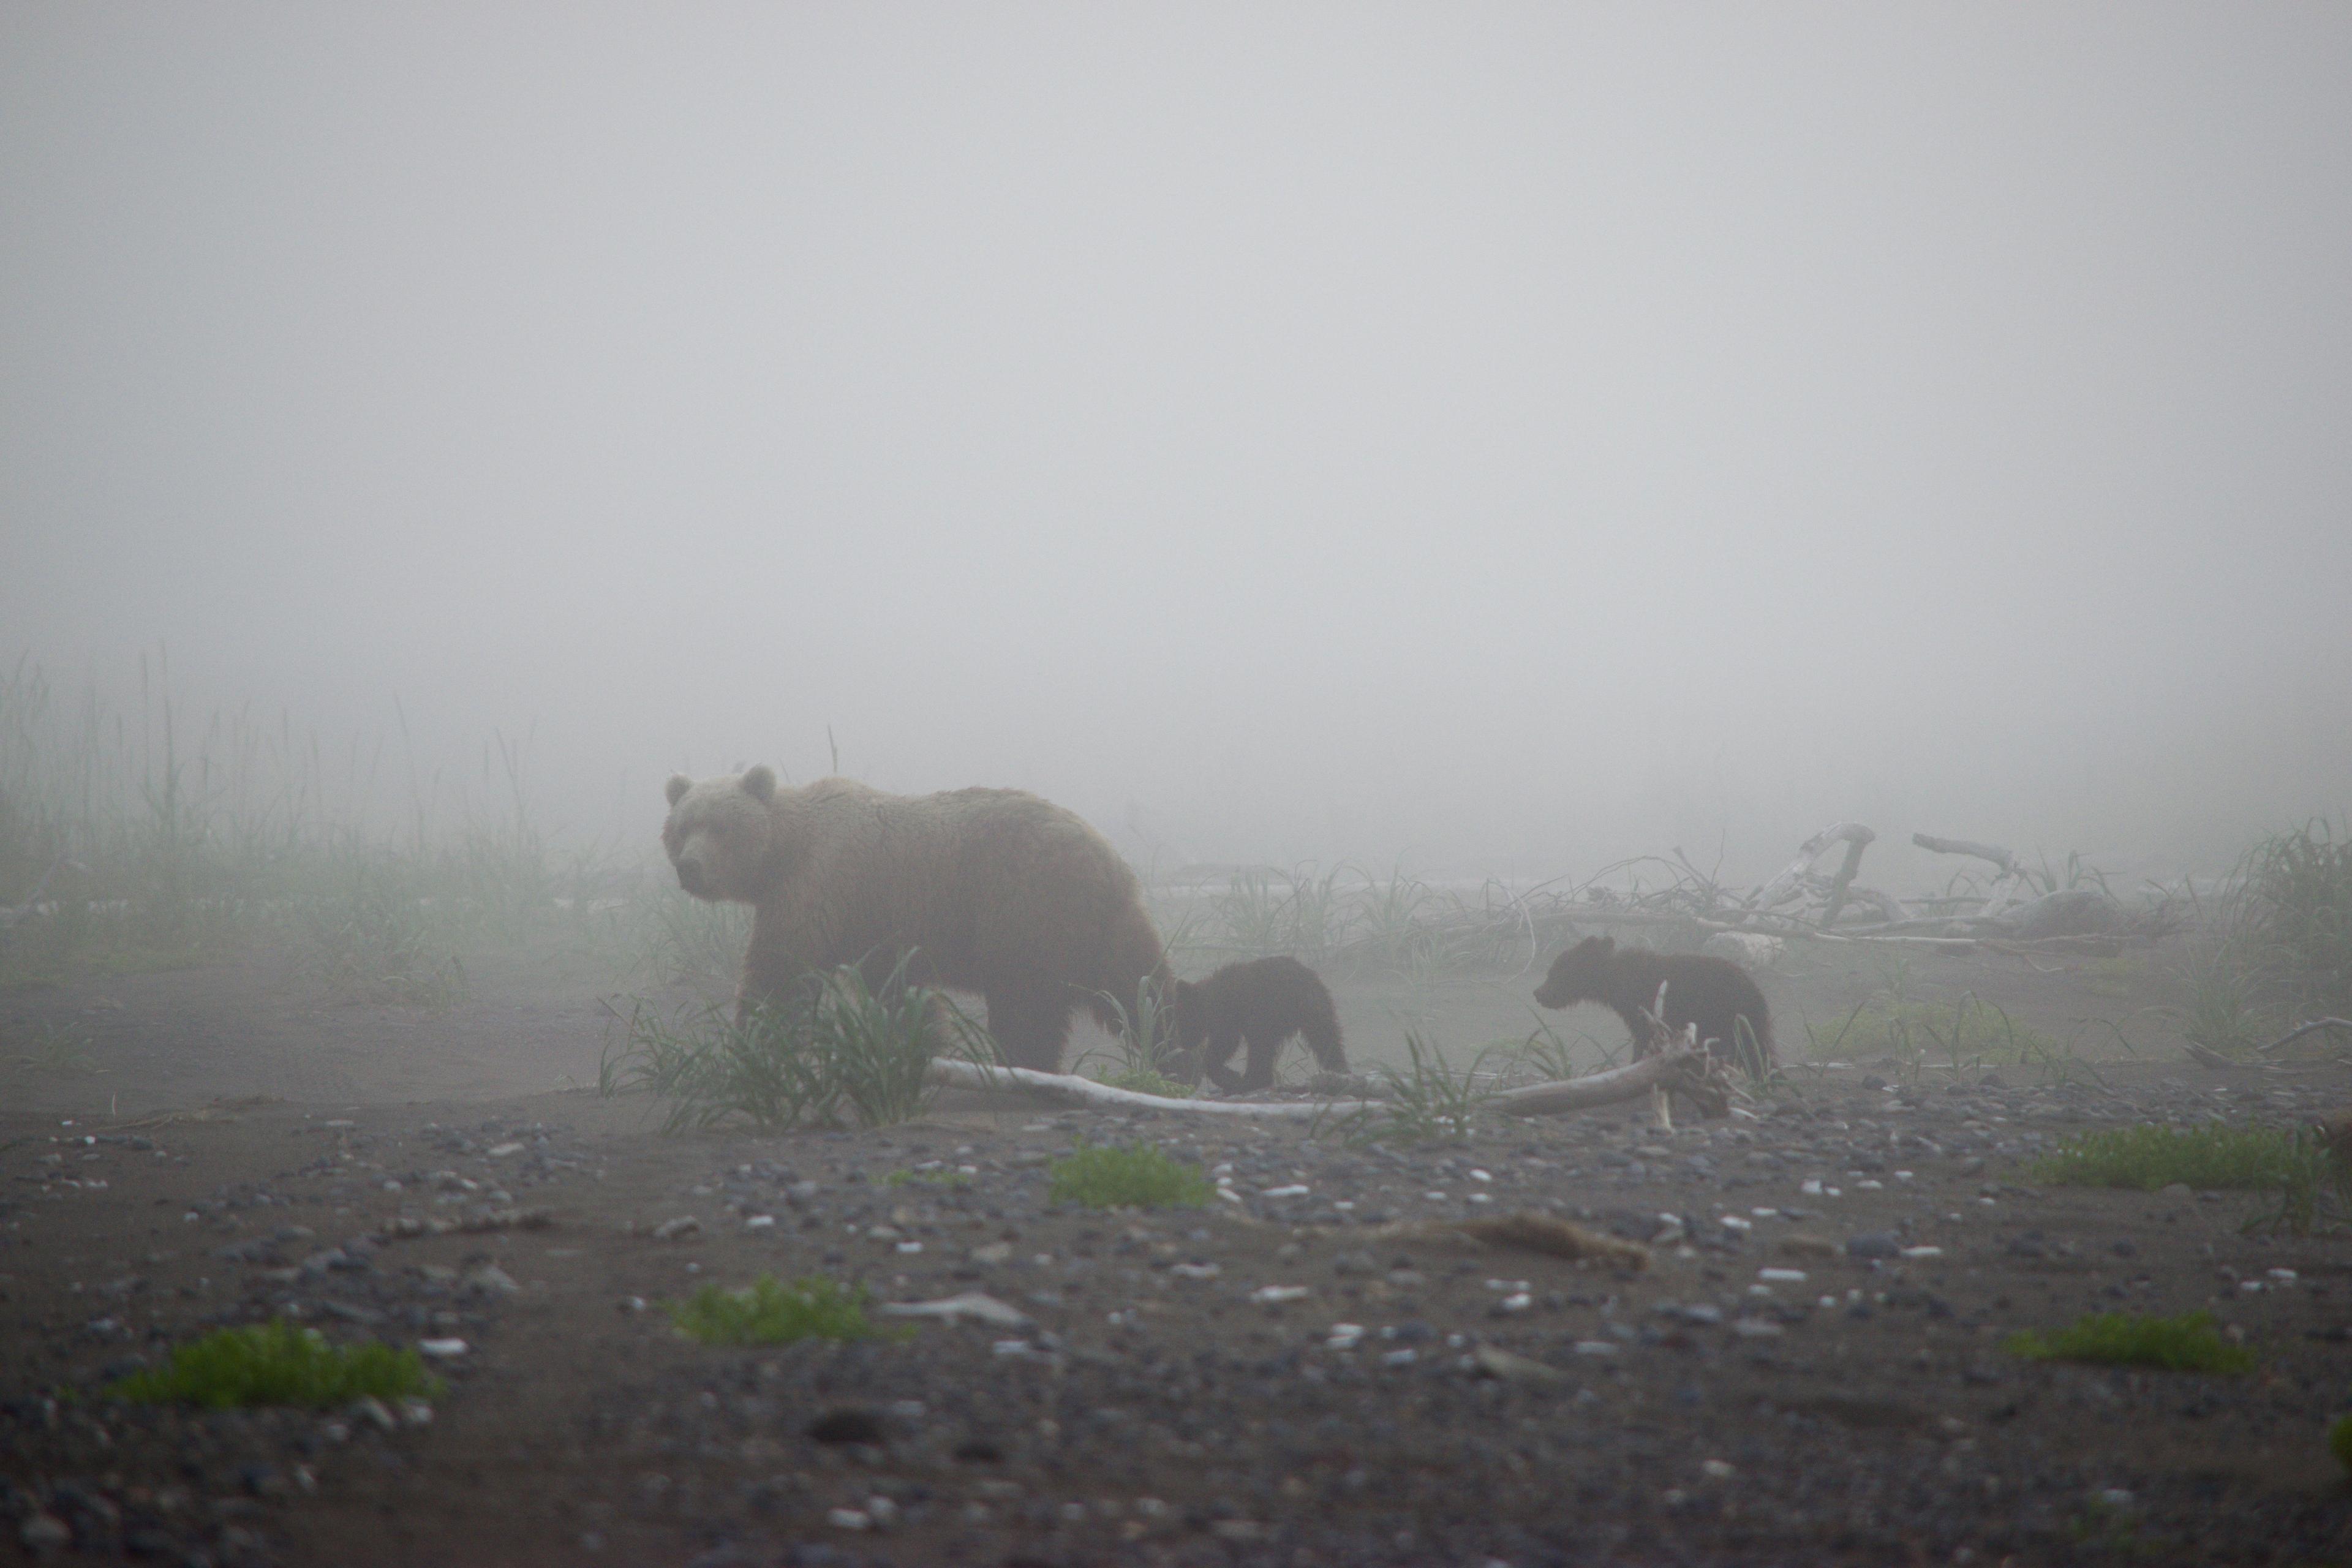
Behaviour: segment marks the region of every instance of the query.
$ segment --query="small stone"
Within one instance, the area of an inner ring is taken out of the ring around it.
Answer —
[[[859,1406],[841,1406],[827,1411],[807,1426],[806,1434],[813,1441],[828,1446],[880,1446],[886,1441],[887,1432],[881,1416],[873,1410]]]
[[[694,1216],[685,1215],[664,1221],[655,1226],[650,1234],[655,1240],[671,1240],[697,1232],[701,1228],[699,1220]]]
[[[1702,1462],[1701,1468],[1703,1474],[1712,1480],[1727,1480],[1737,1474],[1736,1467],[1727,1462],[1711,1458]]]
[[[1304,1299],[1310,1294],[1308,1288],[1302,1286],[1286,1286],[1267,1285],[1250,1292],[1249,1299],[1254,1303],[1264,1305],[1277,1305]]]
[[[61,1521],[46,1512],[36,1512],[27,1519],[18,1531],[20,1542],[29,1551],[38,1552],[62,1549],[70,1543],[72,1537],[70,1529]]]
[[[420,1340],[415,1347],[419,1354],[429,1359],[444,1360],[456,1358],[465,1355],[469,1348],[462,1338],[449,1337]]]
[[[1849,1238],[1844,1247],[1846,1257],[1858,1259],[1891,1259],[1900,1255],[1903,1249],[1900,1239],[1892,1233],[1860,1233]]]

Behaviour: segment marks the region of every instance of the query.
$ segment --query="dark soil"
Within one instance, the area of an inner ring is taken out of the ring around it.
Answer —
[[[2325,1430],[2351,1400],[2352,1258],[2342,1237],[2246,1234],[2257,1194],[2089,1191],[2034,1185],[2031,1158],[2075,1132],[2150,1120],[2302,1122],[2348,1099],[2340,1066],[2206,1071],[2146,1021],[2158,983],[2086,966],[1936,957],[1911,982],[1983,995],[2072,1045],[2122,1023],[2141,1059],[1913,1073],[1881,1065],[1801,1071],[1754,1116],[1662,1133],[1644,1107],[1483,1129],[1469,1144],[1387,1148],[1162,1118],[996,1111],[946,1101],[929,1122],[882,1132],[661,1137],[646,1102],[594,1095],[603,1030],[591,984],[547,958],[468,963],[472,998],[443,1012],[322,1006],[265,961],[0,998],[0,1553],[176,1563],[1229,1563],[2315,1562],[2352,1555],[2352,1506]],[[464,1340],[434,1409],[211,1414],[123,1406],[103,1385],[214,1325],[296,1315],[339,1338]],[[878,1341],[733,1351],[681,1341],[659,1304],[761,1273],[839,1275],[897,1302],[981,1290],[1028,1316],[1026,1328],[924,1322]],[[2203,1309],[2260,1353],[2254,1375],[2217,1378],[2020,1362],[2001,1342],[2094,1310]],[[1534,973],[1414,988],[1329,975],[1360,1068],[1393,1056],[1400,1016],[1451,1044],[1526,1035]],[[1076,1138],[1153,1142],[1228,1177],[1235,1200],[1195,1211],[1104,1214],[1050,1206],[1045,1163]],[[1635,1275],[1381,1231],[1394,1222],[1529,1209],[1655,1244]],[[1879,983],[1866,964],[1765,977],[1786,1059]],[[19,1058],[53,1025],[81,1031],[86,1051]],[[435,1236],[387,1237],[398,1217],[472,1223]],[[1570,1016],[1612,1047],[1622,1033],[1598,1011]]]

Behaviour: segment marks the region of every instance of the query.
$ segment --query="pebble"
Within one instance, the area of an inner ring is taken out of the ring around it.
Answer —
[[[72,1537],[70,1529],[61,1521],[47,1513],[36,1512],[25,1521],[18,1533],[19,1541],[26,1549],[37,1552],[61,1549],[70,1543]]]
[[[421,1355],[430,1359],[453,1359],[467,1353],[468,1346],[466,1341],[460,1338],[450,1337],[417,1341],[415,1348]]]
[[[1859,1234],[1848,1238],[1845,1244],[1845,1253],[1850,1258],[1860,1259],[1888,1259],[1899,1256],[1903,1249],[1899,1238],[1892,1233],[1874,1232]]]

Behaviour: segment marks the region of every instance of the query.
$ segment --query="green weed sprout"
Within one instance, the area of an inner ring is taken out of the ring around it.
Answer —
[[[1051,1163],[1049,1200],[1091,1207],[1198,1207],[1213,1198],[1215,1190],[1198,1166],[1176,1160],[1158,1149],[1140,1143],[1127,1147],[1090,1145],[1081,1141],[1069,1154]]]
[[[442,1382],[425,1373],[415,1350],[398,1350],[379,1342],[344,1347],[331,1345],[319,1331],[280,1319],[262,1325],[222,1329],[174,1349],[166,1363],[118,1380],[107,1391],[115,1397],[137,1403],[180,1403],[216,1409],[252,1405],[293,1405],[332,1409],[363,1398],[436,1398],[442,1391]]]
[[[2352,1414],[2339,1417],[2330,1425],[2328,1435],[2328,1444],[2331,1453],[2348,1473],[2352,1473]]]
[[[2053,1359],[2093,1363],[2234,1375],[2252,1371],[2257,1362],[2252,1349],[2225,1341],[2214,1328],[2210,1312],[2198,1310],[2169,1318],[2122,1313],[2090,1314],[2048,1336],[2029,1331],[2011,1336],[2003,1345],[2011,1353],[2032,1360]]]
[[[2032,1167],[2034,1178],[2051,1184],[2154,1190],[2177,1182],[2200,1189],[2258,1189],[2274,1186],[2296,1174],[2298,1167],[2326,1156],[2286,1130],[2266,1127],[2234,1127],[2215,1123],[2193,1129],[2145,1125],[2103,1131],[2073,1139]]]
[[[804,1277],[787,1286],[764,1274],[745,1288],[731,1290],[708,1283],[684,1300],[667,1303],[664,1309],[683,1335],[705,1345],[773,1345],[814,1338],[839,1342],[880,1337],[885,1331],[866,1320],[869,1294],[863,1285],[846,1285],[822,1276]]]

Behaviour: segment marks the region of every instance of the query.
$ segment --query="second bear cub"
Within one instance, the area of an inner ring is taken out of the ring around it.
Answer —
[[[1282,1045],[1295,1034],[1303,1037],[1321,1068],[1344,1075],[1349,1070],[1333,1002],[1327,987],[1313,972],[1295,959],[1285,956],[1227,964],[1202,982],[1178,982],[1173,1007],[1178,1043],[1196,1072],[1204,1072],[1224,1091],[1258,1089],[1272,1086],[1276,1058]],[[1244,1042],[1248,1047],[1246,1068],[1237,1079],[1229,1068],[1232,1057]]]
[[[1665,984],[1663,1023],[1678,1037],[1686,1025],[1696,1025],[1698,1038],[1712,1057],[1737,1061],[1753,1074],[1769,1072],[1776,1058],[1766,1000],[1751,977],[1736,963],[1709,956],[1662,953],[1635,949],[1618,952],[1612,938],[1595,935],[1558,955],[1534,999],[1548,1009],[1582,1002],[1603,1004],[1620,1016],[1639,1047],[1646,1047],[1651,1031],[1647,1012],[1656,1006],[1659,985]]]

